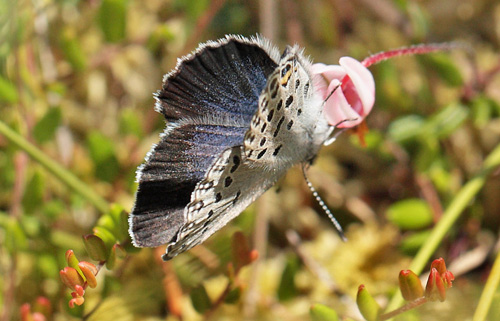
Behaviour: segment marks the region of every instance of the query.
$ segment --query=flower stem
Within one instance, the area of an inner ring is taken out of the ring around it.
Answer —
[[[495,292],[498,288],[500,283],[500,254],[497,254],[494,264],[491,270],[485,286],[480,298],[480,299],[472,320],[475,321],[482,321],[486,320],[486,318],[494,296],[495,296]]]
[[[500,143],[494,149],[488,156],[483,163],[483,167],[479,173],[465,184],[456,195],[443,214],[442,218],[435,226],[427,240],[422,246],[410,265],[409,269],[415,273],[420,274],[432,255],[436,250],[447,233],[460,216],[463,211],[470,203],[484,185],[487,178],[500,164]],[[402,304],[403,298],[399,292],[392,299],[387,308],[389,310],[394,309]],[[490,300],[487,306],[491,303],[491,295]]]
[[[380,315],[378,320],[381,321],[387,320],[396,316],[402,313],[417,307],[427,302],[427,298],[423,297],[419,297],[421,298],[416,299],[397,309],[393,311]]]
[[[0,133],[12,143],[25,152],[33,159],[39,163],[55,176],[62,182],[95,206],[100,212],[105,213],[109,210],[109,203],[99,195],[91,188],[72,173],[50,158],[38,148],[23,137],[13,130],[2,121],[0,119]]]
[[[404,47],[397,49],[381,52],[370,56],[364,59],[361,63],[366,67],[370,66],[394,57],[409,55],[417,55],[450,50],[457,49],[457,48],[470,49],[462,44],[454,42],[449,43],[445,43],[427,44],[416,45],[408,47]]]

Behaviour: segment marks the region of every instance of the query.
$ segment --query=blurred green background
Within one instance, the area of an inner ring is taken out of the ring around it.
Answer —
[[[364,284],[384,305],[397,290],[397,272],[408,267],[412,259],[461,188],[485,166],[484,160],[500,142],[500,53],[500,5],[499,1],[310,0],[239,0],[159,0],[143,1],[121,0],[0,1],[0,121],[41,150],[42,154],[83,181],[82,190],[76,192],[10,140],[2,128],[0,143],[0,321],[21,319],[21,305],[28,303],[34,310],[37,297],[46,297],[51,304],[50,320],[86,319],[91,320],[177,320],[176,314],[187,320],[236,320],[244,318],[262,320],[308,320],[310,305],[320,302],[334,308],[341,315],[362,320],[353,301],[359,284]],[[83,307],[68,309],[69,290],[60,283],[59,272],[65,265],[65,251],[72,248],[80,260],[90,261],[80,236],[91,233],[109,204],[115,203],[130,211],[136,190],[135,171],[165,125],[162,117],[153,110],[153,93],[161,87],[162,76],[174,67],[177,58],[195,49],[198,43],[232,34],[250,36],[260,32],[283,49],[286,44],[300,43],[315,62],[334,64],[345,54],[360,60],[371,53],[419,43],[463,41],[469,49],[425,56],[398,58],[372,67],[377,87],[375,108],[367,120],[366,146],[362,146],[357,135],[345,132],[335,143],[323,149],[309,172],[311,181],[347,231],[348,243],[340,242],[335,231],[309,191],[298,168],[293,168],[283,180],[207,243],[164,264],[157,259],[164,249],[132,251],[127,240],[121,240],[129,253],[114,269],[99,272],[97,289],[88,289]],[[443,257],[457,278],[445,302],[428,304],[399,318],[403,320],[466,320],[472,317],[500,244],[500,184],[498,169],[482,184],[479,192],[473,195],[431,258]],[[227,263],[231,257],[230,238],[239,229],[261,256],[258,262],[241,270],[237,289],[226,303],[214,303],[228,283]],[[489,321],[500,315],[500,297],[497,289]],[[298,243],[291,242],[291,230],[300,236]]]

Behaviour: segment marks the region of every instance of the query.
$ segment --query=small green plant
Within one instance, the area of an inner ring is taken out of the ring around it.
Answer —
[[[399,275],[399,287],[404,299],[407,303],[396,310],[385,313],[382,313],[382,309],[363,284],[359,286],[356,299],[357,304],[360,311],[366,321],[384,321],[431,301],[439,301],[443,302],[446,298],[446,290],[452,287],[452,282],[454,279],[454,275],[446,269],[446,265],[444,259],[440,258],[432,262],[425,290],[418,276],[410,270],[402,270]],[[337,314],[334,310],[322,305],[315,305],[310,308],[310,313],[313,321],[334,321],[338,320]]]

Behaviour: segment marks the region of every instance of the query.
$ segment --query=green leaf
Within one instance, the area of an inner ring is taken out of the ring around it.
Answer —
[[[356,301],[359,309],[364,318],[368,321],[376,321],[380,312],[380,307],[375,300],[371,295],[366,289],[364,285],[359,285]]]
[[[280,284],[278,290],[278,300],[283,301],[289,300],[295,297],[297,293],[297,290],[295,286],[295,276],[299,268],[299,263],[297,258],[294,256],[288,259],[284,270],[282,275]]]
[[[0,226],[3,226],[4,230],[3,243],[2,245],[12,254],[18,252],[27,248],[27,238],[24,231],[21,226],[19,222],[13,218],[5,215],[5,219],[0,220]]]
[[[109,256],[106,261],[106,267],[108,270],[112,270],[114,269],[116,265],[117,259],[116,253],[114,248],[112,248],[110,252]]]
[[[38,143],[43,143],[53,139],[57,129],[60,125],[62,116],[61,114],[61,110],[59,107],[55,107],[49,109],[45,115],[37,122],[33,129],[33,135]]]
[[[112,217],[108,213],[100,217],[96,225],[104,228],[111,232],[116,239],[116,232],[115,234],[116,225]]]
[[[121,113],[120,118],[120,133],[126,135],[130,134],[140,138],[143,136],[143,130],[141,121],[141,117],[137,114],[137,112],[131,109],[126,109]]]
[[[190,291],[190,296],[192,303],[193,306],[198,313],[202,314],[211,308],[212,304],[212,303],[206,291],[205,287],[202,285]]]
[[[408,5],[406,10],[410,20],[412,29],[413,36],[417,39],[423,39],[428,34],[429,26],[429,19],[427,18],[425,13],[421,6],[414,2],[408,3]]]
[[[105,37],[106,41],[111,42],[119,42],[125,38],[126,31],[126,27],[128,4],[128,0],[102,0],[101,5],[99,9],[99,14],[98,18],[99,25]]]
[[[327,306],[320,304],[315,304],[310,308],[310,312],[311,320],[314,321],[338,321],[339,319],[337,314],[335,310],[332,309]]]
[[[37,256],[38,268],[40,269],[41,273],[44,278],[48,278],[55,279],[59,277],[59,267],[60,269],[59,263],[56,256],[55,256],[51,254],[42,253],[44,254],[40,254]]]
[[[50,200],[43,203],[43,209],[44,217],[45,217],[51,220],[54,220],[66,213],[66,205],[59,199],[52,199],[54,200]]]
[[[107,269],[111,270],[115,267],[118,260],[121,260],[126,257],[127,254],[123,247],[122,247],[118,244],[114,244],[112,248],[111,249],[110,254],[106,262],[106,265]]]
[[[149,38],[147,43],[147,47],[149,51],[154,52],[161,49],[161,46],[165,43],[166,43],[175,39],[175,33],[171,28],[169,25],[161,24],[162,25],[158,25],[156,29],[152,32],[150,38]]]
[[[18,99],[17,89],[16,89],[15,85],[8,80],[0,76],[0,102],[6,103],[10,103],[12,104],[17,103]]]
[[[389,125],[388,132],[388,136],[394,141],[398,143],[403,143],[412,140],[416,139],[421,133],[423,124],[426,122],[423,117],[416,115],[408,115],[395,120]]]
[[[22,202],[24,209],[27,214],[33,213],[36,210],[41,208],[40,205],[43,204],[43,196],[46,189],[44,176],[42,174],[38,169],[33,174],[26,187],[25,193],[24,193]]]
[[[418,199],[406,199],[392,204],[387,211],[387,218],[388,220],[402,229],[412,230],[419,229],[429,226],[433,221],[433,217],[432,212],[429,206],[425,201]]]
[[[104,242],[99,236],[92,234],[82,236],[83,241],[87,252],[91,259],[100,262],[105,261],[108,257],[108,251]]]
[[[429,236],[431,232],[431,230],[426,230],[417,232],[403,238],[399,246],[400,250],[406,254],[409,255],[414,255],[420,248],[424,243]]]
[[[487,124],[493,117],[498,117],[500,112],[500,108],[497,102],[484,95],[479,95],[475,97],[471,103],[472,117],[476,126],[483,126]]]
[[[97,225],[106,229],[112,233],[116,241],[122,241],[126,239],[128,235],[128,217],[123,208],[123,207],[117,204],[112,204],[109,212],[99,218]]]
[[[65,254],[66,261],[69,267],[70,267],[76,270],[81,276],[85,281],[85,279],[83,274],[80,270],[78,266],[79,261],[76,256],[73,250],[67,250]]]
[[[110,182],[114,181],[115,177],[118,175],[120,170],[118,161],[115,154],[114,144],[111,140],[95,130],[89,134],[87,141],[91,158],[94,162],[96,176],[100,179]]]
[[[187,14],[193,21],[201,15],[205,10],[208,6],[209,2],[209,0],[175,0],[173,4],[174,8]]]
[[[94,234],[100,238],[101,238],[105,245],[106,245],[106,249],[111,249],[114,244],[115,244],[117,240],[116,239],[112,232],[106,228],[102,226],[97,226],[93,228],[93,230]]]
[[[128,217],[121,205],[114,203],[111,207],[110,211],[107,215],[113,220],[114,227],[113,231],[118,241],[123,240],[127,238],[128,234]]]
[[[437,138],[441,139],[447,137],[463,124],[462,123],[467,119],[469,113],[469,109],[465,106],[457,102],[456,102],[449,105],[435,114],[425,123],[421,133],[424,137],[433,139]]]
[[[457,87],[461,86],[463,83],[463,79],[459,69],[455,65],[455,64],[449,54],[439,53],[434,54],[418,56],[429,68],[438,74],[438,76],[450,86]]]
[[[73,30],[69,29],[64,29],[60,37],[60,47],[64,55],[69,63],[75,71],[80,72],[86,70],[87,64],[87,58],[84,53],[84,51],[80,45],[80,42],[76,34]]]
[[[236,287],[232,289],[231,289],[227,296],[225,297],[224,302],[229,304],[233,304],[238,302],[238,301],[241,296],[241,289],[240,287]]]

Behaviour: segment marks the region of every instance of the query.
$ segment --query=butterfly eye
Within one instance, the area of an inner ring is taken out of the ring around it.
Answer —
[[[282,69],[281,73],[281,77],[285,77],[289,70],[291,69],[291,65],[289,64],[288,64]]]

